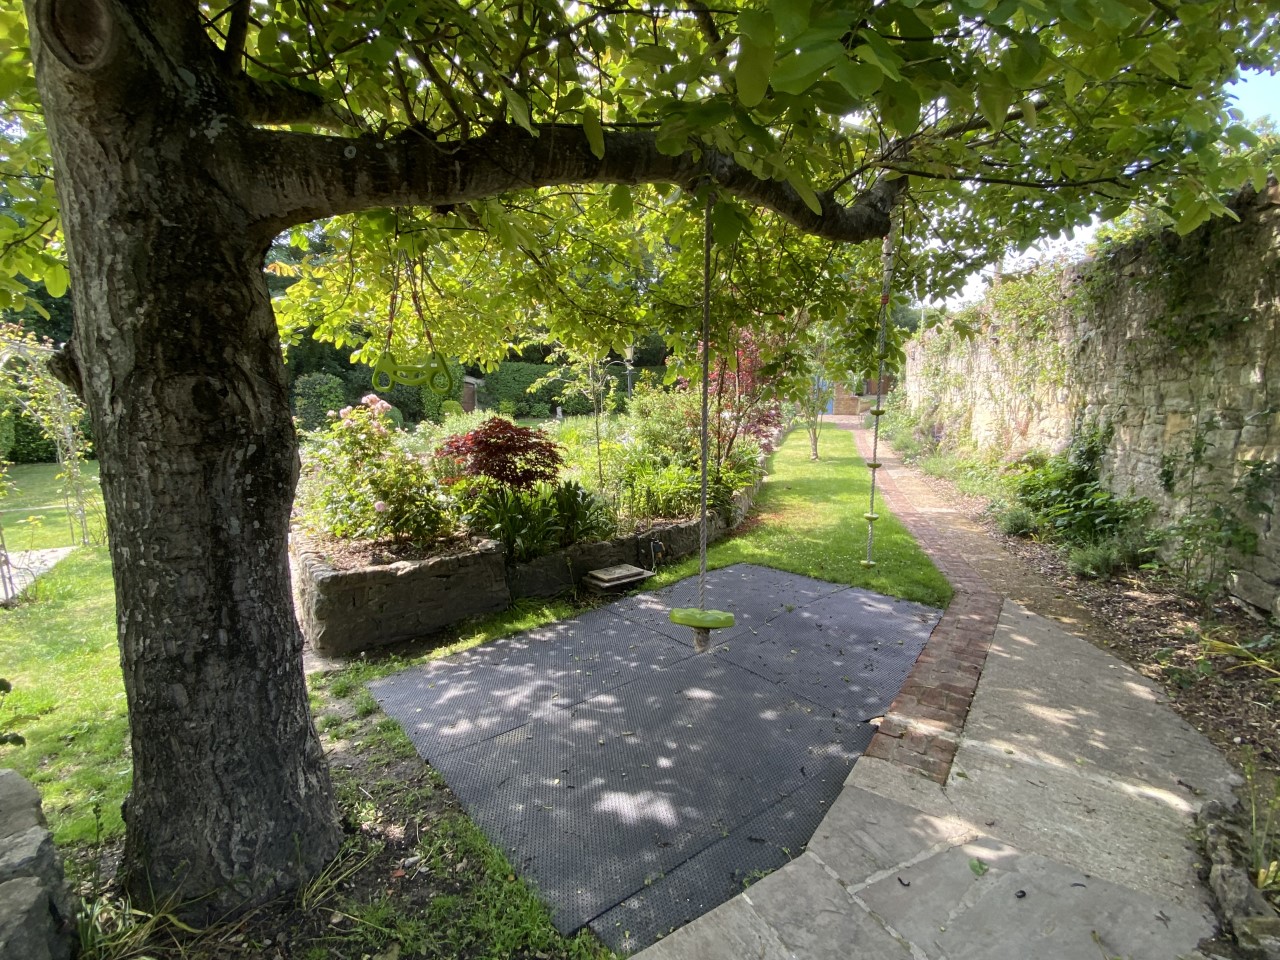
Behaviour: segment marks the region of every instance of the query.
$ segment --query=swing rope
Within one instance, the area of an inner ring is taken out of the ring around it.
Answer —
[[[701,455],[700,488],[698,608],[673,608],[669,616],[671,622],[692,628],[694,633],[694,649],[700,653],[710,649],[710,630],[734,627],[735,619],[732,613],[706,609],[708,514],[709,405],[711,264],[713,239],[712,224],[713,194],[708,192],[704,212],[703,272],[702,289],[702,375],[700,451]]]
[[[713,239],[711,217],[714,198],[709,190],[706,200],[704,214],[703,272],[702,297],[701,416],[701,452],[699,554],[699,580],[698,587],[699,609],[706,610],[707,549],[708,533],[708,471],[707,467],[709,452],[709,353],[710,327],[710,277]]]
[[[877,371],[874,407],[871,411],[873,418],[873,444],[872,457],[868,467],[871,475],[868,513],[863,514],[867,524],[867,541],[866,558],[861,562],[863,567],[875,567],[873,556],[875,523],[879,518],[876,509],[877,473],[881,465],[878,458],[878,446],[881,418],[883,414],[883,381],[885,373],[887,348],[887,332],[891,300],[894,258],[897,237],[898,221],[896,217],[891,217],[890,228],[882,244],[882,279],[877,346]]]

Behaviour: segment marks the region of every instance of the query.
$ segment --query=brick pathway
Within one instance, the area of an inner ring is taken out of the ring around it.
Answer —
[[[972,558],[999,550],[986,536],[950,522],[958,512],[944,502],[882,443],[878,454],[882,465],[877,480],[880,495],[957,591],[865,754],[910,768],[939,783],[946,781],[1000,615],[1003,601],[971,562]],[[836,425],[852,431],[860,455],[870,462],[872,438],[855,417],[834,417]],[[931,515],[948,515],[948,523],[933,523]]]

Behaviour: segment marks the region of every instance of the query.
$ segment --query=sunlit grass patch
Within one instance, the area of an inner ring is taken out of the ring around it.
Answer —
[[[57,842],[69,843],[116,835],[123,829],[119,808],[131,781],[126,705],[117,647],[110,563],[106,548],[79,548],[39,581],[37,599],[0,612],[0,644],[6,653],[3,671],[14,687],[4,706],[3,725],[26,738],[26,746],[4,748],[0,763],[14,768],[38,786]]]

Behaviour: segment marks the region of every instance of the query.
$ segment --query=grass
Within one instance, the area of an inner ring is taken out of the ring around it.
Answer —
[[[951,600],[952,588],[900,522],[878,501],[874,552],[875,568],[865,568],[867,522],[862,518],[868,507],[870,475],[855,449],[852,434],[833,425],[823,425],[819,446],[821,461],[810,461],[807,435],[795,430],[773,457],[770,474],[756,501],[757,520],[746,533],[711,546],[707,563],[711,569],[745,561],[937,606],[944,606]],[[650,586],[664,585],[697,573],[698,558],[692,557],[667,569]]]
[[[364,659],[329,674],[310,677],[312,706],[331,761],[335,786],[345,817],[361,829],[331,871],[300,893],[298,901],[339,920],[305,956],[375,956],[397,945],[408,956],[545,956],[573,960],[611,957],[592,937],[560,938],[544,908],[502,855],[464,815],[441,800],[448,792],[437,774],[420,766],[402,729],[379,711],[365,684],[414,662],[441,656],[566,617],[579,608],[570,600],[524,601],[503,612],[457,626],[429,650]],[[107,551],[100,547],[79,550],[39,581],[35,600],[0,614],[0,642],[8,652],[6,675],[15,686],[0,715],[0,727],[26,736],[26,747],[0,749],[0,764],[11,766],[39,785],[58,844],[83,851],[123,832],[118,809],[131,781],[127,722],[115,636],[113,593]],[[880,505],[874,569],[864,568],[868,474],[848,433],[828,425],[821,438],[822,461],[809,462],[807,438],[797,431],[774,456],[769,477],[757,500],[758,518],[740,535],[714,546],[708,554],[711,567],[748,561],[940,606],[950,600],[951,588],[903,527]],[[387,810],[428,809],[433,804],[443,810],[417,840],[414,852],[437,894],[418,906],[395,898],[382,877],[371,894],[358,896],[334,879],[353,863],[386,870],[387,853],[378,847],[376,826],[396,817]],[[697,572],[696,556],[666,569],[647,586],[661,586]],[[52,471],[28,473],[23,504],[36,507]],[[361,759],[354,769],[341,761],[344,755]],[[412,784],[393,772],[416,771]]]
[[[57,843],[72,844],[94,840],[100,827],[106,837],[122,831],[119,808],[131,781],[126,709],[116,641],[114,596],[106,547],[79,548],[36,583],[32,600],[0,611],[0,646],[6,651],[4,675],[14,686],[4,703],[0,726],[23,735],[26,746],[0,748],[0,764],[15,768],[39,787]],[[94,804],[101,806],[101,824],[96,821]]]
[[[6,544],[10,552],[74,545],[77,541],[69,524],[58,477],[62,469],[56,464],[23,464],[9,466],[7,477],[7,489],[0,503],[0,523],[3,527]],[[97,488],[99,464],[95,461],[87,461],[82,467],[86,481],[96,493],[89,504],[90,535],[94,542],[103,542],[105,526],[101,495]]]

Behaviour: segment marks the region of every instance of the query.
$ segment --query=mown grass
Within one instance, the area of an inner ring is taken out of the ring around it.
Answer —
[[[5,493],[0,499],[0,523],[3,527],[6,545],[11,554],[26,550],[76,545],[80,536],[70,525],[64,504],[60,479],[61,467],[56,464],[21,464],[8,467]],[[98,543],[104,539],[105,522],[98,482],[99,464],[95,461],[87,461],[81,466],[86,484],[94,492],[87,506],[91,541]]]
[[[824,425],[819,443],[820,461],[810,461],[807,438],[800,430],[792,433],[772,458],[770,476],[756,500],[757,521],[744,533],[714,545],[708,551],[709,569],[745,561],[937,606],[947,605],[953,589],[904,527],[878,498],[873,558],[876,566],[866,569],[867,524],[863,517],[869,504],[870,473],[856,451],[852,434],[833,425]],[[696,555],[666,569],[649,586],[661,586],[697,573],[698,561]]]
[[[5,652],[3,674],[14,686],[4,703],[0,726],[24,736],[26,746],[0,748],[0,765],[13,767],[39,787],[57,843],[68,844],[93,840],[100,830],[109,838],[122,830],[119,808],[131,780],[125,700],[116,642],[115,607],[107,548],[87,546],[74,552],[34,584],[32,598],[11,609],[0,609],[0,646]],[[101,808],[101,823],[95,819],[94,804]]]

